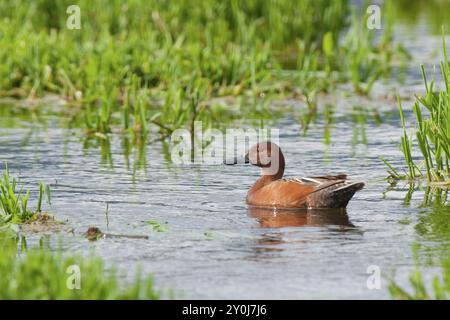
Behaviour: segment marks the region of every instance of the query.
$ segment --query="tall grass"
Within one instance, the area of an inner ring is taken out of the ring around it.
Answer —
[[[413,179],[425,177],[429,181],[446,181],[450,179],[450,89],[450,65],[447,54],[444,31],[443,34],[443,55],[444,59],[441,63],[441,72],[445,87],[441,90],[435,90],[434,85],[434,79],[429,82],[422,64],[421,69],[425,90],[425,96],[416,96],[416,100],[412,108],[415,116],[415,124],[414,133],[419,150],[422,156],[422,162],[417,164],[412,155],[414,150],[413,135],[408,136],[404,117],[403,108],[399,99],[399,110],[403,131],[401,139],[402,150],[408,170],[404,175],[400,173],[389,164],[390,172],[391,176],[396,179]]]

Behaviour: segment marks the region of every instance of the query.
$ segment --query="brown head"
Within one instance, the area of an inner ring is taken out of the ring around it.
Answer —
[[[283,153],[278,145],[269,141],[265,141],[256,144],[251,147],[245,157],[245,162],[261,168],[262,170],[262,175],[267,176],[273,176],[279,179],[283,176],[285,163]]]
[[[274,181],[283,178],[285,163],[284,157],[280,148],[278,145],[270,141],[265,141],[252,145],[245,156],[245,163],[249,163],[260,168],[261,168],[261,176],[253,185],[249,190],[247,194],[247,204],[254,204],[258,205],[267,201],[267,192],[269,192],[269,198],[270,196],[271,189],[266,190],[266,192],[257,196],[256,192]],[[225,164],[237,164],[238,162],[236,157],[233,161],[225,161]]]

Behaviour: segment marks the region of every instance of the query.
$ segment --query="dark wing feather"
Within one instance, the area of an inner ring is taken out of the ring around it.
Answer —
[[[285,180],[313,187],[315,189],[308,196],[306,200],[307,206],[311,208],[345,208],[349,201],[353,196],[356,191],[361,190],[364,186],[364,182],[355,182],[347,180],[347,176],[343,174],[342,175],[330,176],[309,177],[301,178],[285,179]]]

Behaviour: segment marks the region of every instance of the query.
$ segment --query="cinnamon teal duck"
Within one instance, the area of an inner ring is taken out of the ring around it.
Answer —
[[[282,151],[278,145],[269,141],[261,142],[251,147],[245,157],[245,162],[261,168],[262,171],[261,176],[248,191],[246,199],[247,204],[253,206],[286,209],[306,208],[311,209],[340,208],[345,208],[355,193],[364,187],[364,182],[357,182],[348,180],[346,175],[342,174],[334,176],[324,176],[297,178],[283,178],[285,166],[285,160]],[[226,164],[237,164],[237,159],[231,163]]]

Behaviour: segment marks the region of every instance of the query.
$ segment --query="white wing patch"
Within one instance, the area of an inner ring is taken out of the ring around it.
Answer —
[[[347,181],[345,175],[340,175],[342,176],[335,176],[313,177],[290,178],[284,178],[281,180],[288,182],[292,182],[297,183],[303,185],[313,185],[319,188],[322,186],[325,187],[338,184],[344,184],[339,188],[344,188],[350,184],[351,183],[348,179]]]
[[[321,184],[322,182],[312,178],[304,177],[306,178],[301,178],[301,180],[306,181],[313,182],[311,183]]]
[[[322,182],[312,178],[304,177],[302,178],[283,178],[282,180],[287,182],[291,182],[298,183],[303,185],[304,184],[311,184],[311,183],[315,184],[320,185]]]

